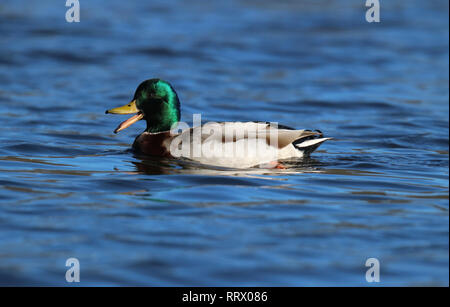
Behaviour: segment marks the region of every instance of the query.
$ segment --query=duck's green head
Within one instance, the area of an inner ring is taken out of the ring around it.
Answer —
[[[124,106],[108,110],[105,113],[118,114],[137,114],[122,123],[116,128],[115,133],[128,127],[141,119],[145,119],[147,123],[147,132],[160,132],[170,130],[174,124],[180,120],[180,102],[177,94],[171,85],[166,81],[159,79],[150,79],[141,83],[136,90],[133,100]]]

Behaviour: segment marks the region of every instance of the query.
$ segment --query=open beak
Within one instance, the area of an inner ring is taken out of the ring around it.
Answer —
[[[120,124],[114,131],[114,133],[116,133],[130,126],[136,122],[144,118],[144,117],[143,113],[138,110],[136,105],[136,101],[134,100],[129,103],[128,104],[121,107],[111,109],[106,111],[105,113],[108,114],[131,114],[138,113]]]

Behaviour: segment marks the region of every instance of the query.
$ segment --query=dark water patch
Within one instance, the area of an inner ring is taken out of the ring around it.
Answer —
[[[203,53],[197,51],[191,50],[179,50],[171,48],[165,47],[143,47],[141,48],[131,49],[126,52],[133,53],[137,54],[144,55],[151,57],[170,58],[177,60],[181,58],[200,59],[208,59]]]
[[[58,63],[64,62],[68,63],[83,64],[96,64],[105,63],[109,59],[109,54],[93,55],[92,52],[80,50],[79,52],[67,51],[59,51],[44,49],[36,49],[28,52],[27,55],[28,57],[35,60],[44,60],[48,59]]]
[[[221,185],[244,186],[258,186],[260,185],[253,180],[244,180],[239,178],[227,177],[215,177],[196,175],[198,176],[193,176],[185,177],[182,179],[189,183],[189,185],[195,186],[200,185],[218,185],[223,186]],[[220,174],[220,172],[217,173]]]
[[[66,144],[61,144],[58,146],[40,144],[32,143],[21,143],[19,144],[6,146],[2,148],[5,151],[15,154],[26,154],[24,155],[34,154],[35,156],[46,155],[77,155],[90,154],[93,152],[90,150],[75,148],[71,147]]]
[[[400,106],[393,104],[385,102],[355,101],[289,101],[287,102],[277,102],[277,104],[289,106],[295,105],[299,105],[307,108],[311,108],[323,110],[329,109],[336,110],[355,110],[360,109],[383,110],[387,110],[392,111],[407,110]]]
[[[19,272],[19,270],[12,268],[3,268],[0,272],[0,286],[8,287],[13,286],[27,285],[32,286],[42,286],[43,284],[42,280],[38,280],[23,276]]]
[[[42,133],[42,135],[50,136],[51,137],[58,138],[66,140],[83,141],[98,141],[96,142],[103,141],[111,141],[111,139],[107,137],[101,135],[87,134],[82,134],[78,132],[51,132],[47,133]]]
[[[126,191],[130,191],[130,189],[138,191],[146,191],[151,183],[143,181],[136,181],[138,180],[133,181],[122,179],[103,179],[99,180],[91,181],[92,186],[95,187],[106,190],[112,190],[116,192]]]
[[[51,28],[39,28],[37,29],[31,30],[30,33],[33,36],[51,37],[53,36],[62,35],[65,33],[59,29]]]
[[[41,106],[40,107],[39,103],[35,105],[31,105],[25,106],[25,109],[31,112],[35,112],[38,114],[58,113],[63,113],[73,109],[72,107],[59,105],[50,106],[41,102]]]

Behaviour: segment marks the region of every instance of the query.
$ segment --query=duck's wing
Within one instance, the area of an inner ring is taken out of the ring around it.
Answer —
[[[235,142],[239,140],[256,138],[259,139],[266,139],[267,143],[278,148],[283,148],[297,141],[314,136],[320,136],[322,133],[306,130],[297,130],[284,126],[282,128],[263,122],[222,122],[216,123],[212,121],[201,126],[201,130],[197,127],[192,128],[190,132],[194,135],[197,133],[201,136],[201,141],[213,141],[225,143],[226,142]]]
[[[324,137],[322,132],[319,130],[314,130],[314,134],[305,133],[299,138],[292,142],[296,149],[302,151],[303,155],[306,156],[310,155],[313,152],[324,142],[334,138],[328,137]],[[299,131],[294,128],[284,125],[278,123],[278,129],[285,130],[294,130]],[[303,130],[306,132],[313,132],[310,130]],[[265,123],[270,124],[270,121]]]
[[[329,138],[322,138],[320,132],[304,130],[279,129],[276,125],[272,126],[266,123],[242,122],[209,122],[201,126],[185,129],[179,134],[172,135],[164,140],[165,146],[172,156],[189,158],[202,163],[230,167],[249,167],[281,159],[300,158],[310,154],[314,150],[324,141]]]
[[[308,139],[314,138],[321,135],[319,132],[317,132],[306,130],[287,130],[282,129],[278,130],[278,146],[279,148],[283,148],[288,145],[290,144],[301,143],[303,140]]]

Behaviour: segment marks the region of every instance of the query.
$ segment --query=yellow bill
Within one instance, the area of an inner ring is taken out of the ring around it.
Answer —
[[[136,122],[144,118],[144,115],[137,108],[135,99],[128,104],[121,107],[111,109],[106,111],[106,114],[131,114],[138,113],[120,124],[114,131],[114,133],[116,133],[130,126]]]
[[[109,114],[131,114],[138,113],[139,111],[137,108],[135,99],[126,105],[108,110],[104,113]]]

